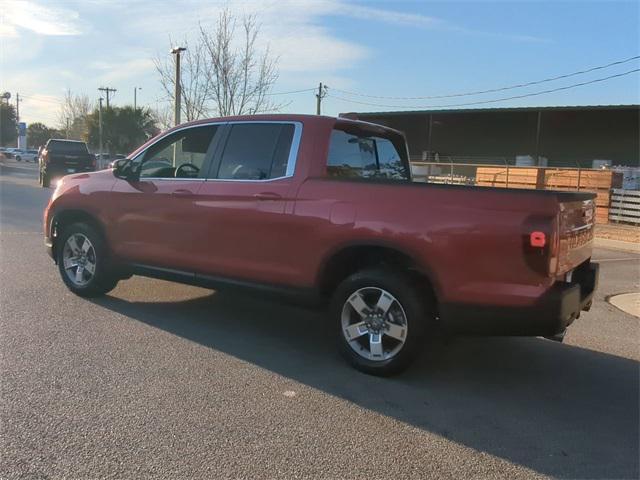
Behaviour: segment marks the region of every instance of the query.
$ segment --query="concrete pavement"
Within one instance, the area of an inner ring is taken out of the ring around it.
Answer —
[[[601,262],[601,284],[592,310],[573,324],[563,345],[538,338],[454,339],[447,347],[426,351],[416,366],[398,378],[382,379],[365,376],[348,367],[335,353],[330,328],[318,312],[139,277],[122,282],[109,296],[88,302],[66,291],[42,245],[41,213],[51,191],[37,187],[35,176],[0,170],[0,478],[534,478],[638,478],[640,321],[606,302],[605,297],[638,288],[639,255],[598,248],[594,257]]]

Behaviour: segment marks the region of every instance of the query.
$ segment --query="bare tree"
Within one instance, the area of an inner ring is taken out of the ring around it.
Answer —
[[[168,102],[158,102],[157,108],[151,110],[151,114],[156,123],[161,130],[167,130],[173,126],[173,110]]]
[[[269,92],[278,79],[277,64],[278,59],[271,54],[268,46],[260,51],[258,47],[260,28],[254,16],[246,15],[241,18],[241,32],[237,31],[237,20],[229,10],[223,10],[211,31],[200,25],[199,35],[194,44],[188,45],[186,41],[181,43],[188,48],[181,58],[182,69],[181,74],[181,111],[187,121],[212,115],[223,116],[270,112],[279,110],[284,105],[271,102]],[[167,99],[173,99],[175,84],[175,64],[172,58],[164,55],[153,60]]]
[[[272,56],[268,46],[260,53],[255,45],[261,31],[254,15],[246,15],[241,18],[241,39],[236,39],[237,22],[229,10],[222,10],[212,33],[208,32],[200,25],[200,40],[206,47],[211,67],[207,72],[213,95],[213,102],[216,113],[221,116],[257,113],[277,110],[283,106],[270,101],[268,94],[278,78],[277,67],[277,58]]]
[[[210,112],[207,103],[211,95],[207,72],[209,65],[205,46],[201,42],[191,45],[185,40],[180,44],[188,49],[181,55],[181,113],[187,122],[208,116]],[[154,59],[155,68],[160,77],[160,82],[168,100],[173,99],[175,86],[175,62],[174,57],[158,56]],[[169,38],[170,44],[174,45],[173,39]]]
[[[87,95],[79,94],[77,95],[72,93],[71,90],[67,90],[58,115],[58,125],[59,129],[66,134],[69,138],[78,140],[85,139],[87,135],[87,119],[92,109],[91,101]]]

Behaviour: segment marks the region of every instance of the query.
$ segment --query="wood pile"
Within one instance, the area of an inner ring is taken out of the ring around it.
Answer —
[[[608,223],[611,197],[611,189],[622,187],[622,174],[608,170],[575,169],[545,167],[541,168],[521,167],[513,167],[478,167],[476,174],[476,185],[481,186],[486,186],[531,189],[539,189],[573,191],[584,191],[596,193],[596,222],[602,224]]]

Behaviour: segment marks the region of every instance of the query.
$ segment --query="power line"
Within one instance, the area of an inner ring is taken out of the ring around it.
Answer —
[[[98,90],[106,93],[106,105],[107,111],[110,107],[110,94],[113,93],[114,95],[117,90],[117,89],[109,87],[99,87]]]
[[[567,78],[599,70],[626,63],[640,58],[640,56],[635,56],[629,58],[575,72],[547,78],[540,80],[486,90],[431,96],[406,97],[388,96],[381,96],[371,95],[337,89],[333,89],[334,91],[349,95],[363,97],[380,99],[403,100],[411,100],[434,99],[448,98],[479,95],[482,94],[492,93],[531,86],[553,81]]]
[[[282,92],[266,93],[265,96],[280,95],[285,95],[301,93],[316,91],[318,89],[315,87],[313,88]]]
[[[471,106],[476,105],[494,103],[546,94],[601,82],[631,74],[640,71],[640,67],[626,72],[575,84],[537,92],[526,94],[489,100],[463,103],[440,105],[426,105],[418,106],[396,105],[381,104],[359,101],[331,95],[326,95],[332,98],[346,102],[370,106],[393,108],[422,109],[434,108],[453,107]]]

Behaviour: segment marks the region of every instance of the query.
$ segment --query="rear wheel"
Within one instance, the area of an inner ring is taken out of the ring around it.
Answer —
[[[19,156],[14,157],[16,158],[16,161],[20,162],[21,161],[21,157]]]
[[[44,188],[48,188],[50,185],[50,178],[48,174],[44,171],[40,170],[39,178],[40,182],[40,185]]]
[[[424,346],[428,327],[433,317],[426,292],[419,289],[408,275],[398,272],[380,269],[370,269],[353,274],[340,284],[333,297],[331,311],[337,328],[338,346],[341,353],[355,368],[369,374],[385,376],[397,373],[407,368]]]
[[[93,297],[102,295],[112,290],[118,284],[118,278],[109,271],[106,246],[100,234],[92,227],[83,223],[75,223],[63,229],[57,244],[57,258],[60,274],[66,286],[75,294],[85,297]]]

